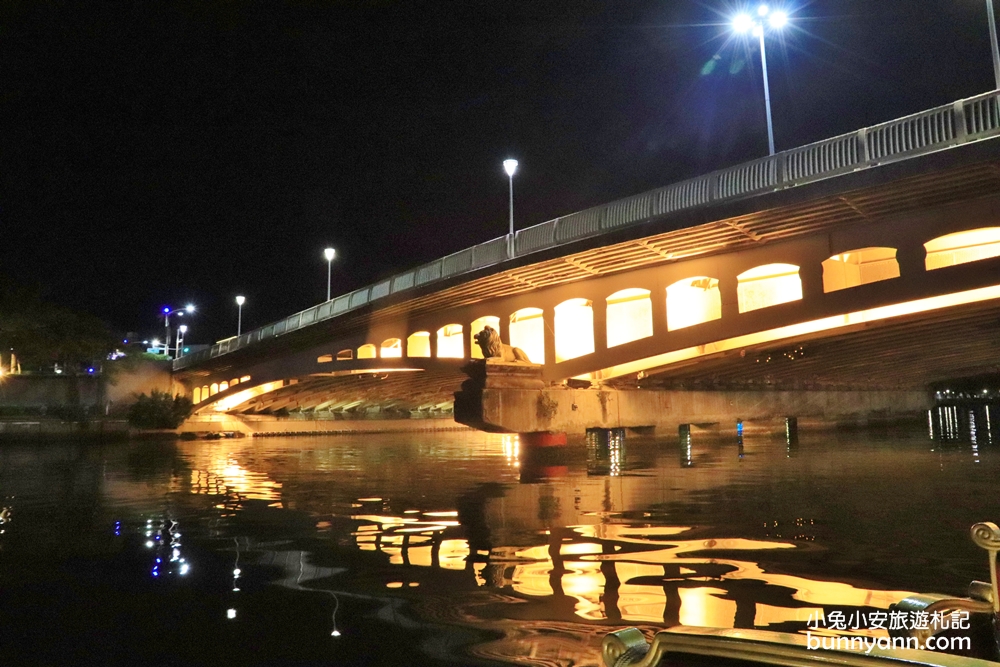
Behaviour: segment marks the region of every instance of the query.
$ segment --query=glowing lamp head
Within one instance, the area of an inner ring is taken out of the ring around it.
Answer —
[[[158,339],[153,339],[151,343],[154,347],[158,346],[160,343]]]
[[[743,34],[748,32],[753,29],[755,24],[752,18],[749,15],[745,14],[740,14],[735,17],[732,24],[733,30],[738,33]]]
[[[779,11],[771,13],[768,20],[771,27],[775,29],[782,29],[788,22],[788,16],[785,12]]]
[[[770,12],[770,7],[766,4],[761,4],[757,9],[758,16],[763,17],[767,17]]]
[[[753,29],[752,33],[754,37],[761,37],[763,33],[763,26],[759,25],[755,25]]]
[[[333,260],[335,256],[335,249],[331,248],[326,248],[324,251],[324,257],[328,262]]]
[[[162,309],[162,311],[165,315],[166,314],[170,313],[171,310],[169,306],[167,306]]]
[[[188,329],[187,325],[181,325],[179,328],[180,333],[185,334]]]
[[[331,636],[335,637],[339,637],[341,636],[341,632],[338,630],[334,629],[331,633]]]
[[[195,307],[193,304],[189,304],[185,307],[185,311],[188,313],[192,313],[195,311]]]
[[[514,159],[508,159],[503,162],[503,166],[505,171],[509,177],[513,177],[514,174],[518,166],[518,161]]]
[[[242,306],[245,302],[246,300],[244,296],[236,296],[235,300],[238,306]]]

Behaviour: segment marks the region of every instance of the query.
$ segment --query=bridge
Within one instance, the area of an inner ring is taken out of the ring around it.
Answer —
[[[853,404],[873,412],[924,407],[929,382],[998,370],[997,325],[1000,320],[1000,114],[997,92],[991,92],[568,215],[474,246],[317,305],[174,362],[175,377],[186,389],[200,415],[293,415],[333,419],[354,416],[447,416],[465,376],[460,368],[482,354],[471,338],[487,324],[504,340],[524,350],[534,365],[513,379],[491,363],[473,398],[486,406],[469,423],[500,430],[523,431],[590,426],[661,424],[664,412],[717,418],[766,412],[796,414],[818,408],[819,413]],[[544,392],[558,388],[574,393],[554,397]]]

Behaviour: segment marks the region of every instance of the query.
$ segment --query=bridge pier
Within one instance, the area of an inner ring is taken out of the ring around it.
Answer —
[[[784,420],[790,417],[797,418],[796,424],[816,421],[857,423],[874,419],[895,419],[915,416],[931,407],[930,395],[924,391],[898,390],[828,390],[764,391],[729,390],[709,391],[597,388],[578,389],[565,386],[545,386],[541,379],[541,367],[524,364],[506,364],[493,359],[468,365],[469,378],[455,395],[455,421],[484,431],[513,433],[558,432],[583,435],[587,429],[602,428],[654,429],[660,433],[677,433],[682,424],[736,424],[738,420]]]

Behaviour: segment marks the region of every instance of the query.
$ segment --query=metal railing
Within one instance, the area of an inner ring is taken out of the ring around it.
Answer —
[[[683,210],[750,197],[938,151],[965,143],[1000,136],[1000,92],[991,92],[749,162],[528,227],[515,233],[512,258],[508,256],[507,236],[493,239],[333,299],[242,335],[224,340],[204,350],[174,360],[175,371],[275,336],[279,336],[362,307],[382,298],[475,270],[500,265],[506,261]]]

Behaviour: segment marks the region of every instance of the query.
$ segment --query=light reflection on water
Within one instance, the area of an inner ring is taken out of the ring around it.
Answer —
[[[564,455],[526,453],[515,438],[474,433],[214,441],[100,447],[7,445],[0,450],[0,492],[4,498],[0,556],[29,559],[41,550],[55,551],[59,533],[71,526],[78,539],[57,551],[110,559],[132,534],[144,543],[145,569],[153,577],[195,583],[206,604],[221,599],[219,617],[232,624],[268,611],[252,596],[274,585],[300,596],[318,595],[330,598],[320,612],[323,638],[349,642],[365,623],[425,629],[440,621],[501,633],[504,638],[469,648],[474,655],[525,662],[597,664],[596,642],[609,626],[640,624],[804,630],[808,619],[834,609],[883,609],[914,591],[962,594],[970,579],[985,577],[985,562],[966,539],[971,522],[999,518],[994,488],[1000,461],[986,441],[947,448],[923,435],[886,433],[806,434],[793,448],[785,438],[747,432],[734,436],[688,431],[679,438],[655,439],[603,433],[572,444]],[[376,604],[376,613],[337,615],[342,604]],[[208,583],[224,578],[223,594]]]

